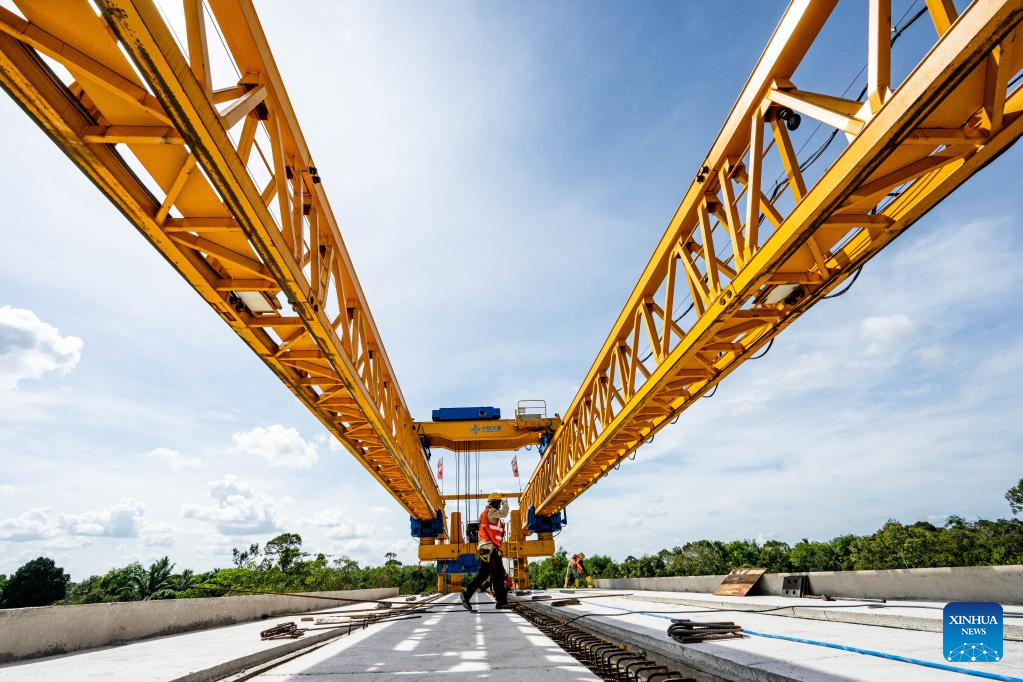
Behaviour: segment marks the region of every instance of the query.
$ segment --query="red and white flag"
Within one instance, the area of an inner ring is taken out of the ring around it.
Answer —
[[[438,480],[443,480],[443,457],[439,457],[437,465],[437,476]]]
[[[517,455],[513,455],[511,462],[512,472],[513,470],[513,475],[517,478],[519,477],[519,473],[517,461]]]

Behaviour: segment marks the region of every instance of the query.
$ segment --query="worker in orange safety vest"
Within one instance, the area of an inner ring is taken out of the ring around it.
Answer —
[[[580,587],[583,576],[582,554],[574,554],[571,558],[566,568],[564,587],[567,588],[571,585],[576,588]]]
[[[507,599],[506,573],[504,568],[501,549],[505,531],[505,519],[509,512],[508,502],[497,493],[491,493],[487,499],[487,506],[481,514],[479,521],[479,541],[476,548],[481,560],[480,571],[461,593],[461,602],[466,609],[471,610],[470,599],[487,579],[491,581],[498,609],[510,608]]]

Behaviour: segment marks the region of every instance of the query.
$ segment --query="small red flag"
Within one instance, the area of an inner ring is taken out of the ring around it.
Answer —
[[[439,457],[437,465],[437,474],[438,480],[443,480],[443,457]]]
[[[517,455],[513,455],[511,463],[513,474],[517,479],[519,475],[517,460]]]

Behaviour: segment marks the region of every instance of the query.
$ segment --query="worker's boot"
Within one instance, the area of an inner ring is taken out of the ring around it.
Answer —
[[[469,595],[467,591],[463,589],[460,593],[461,602],[464,608],[471,611],[472,607],[469,599],[470,599]]]
[[[509,603],[504,603],[502,604],[497,604],[495,608],[498,609],[512,609],[513,605]]]

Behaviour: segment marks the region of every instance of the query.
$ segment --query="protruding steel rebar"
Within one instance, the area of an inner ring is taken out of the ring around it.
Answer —
[[[543,614],[527,606],[521,605],[516,607],[517,613],[525,618],[595,674],[609,682],[688,682],[694,679],[678,671],[673,671],[648,659],[641,651],[631,650],[622,644],[608,641],[558,619]]]

